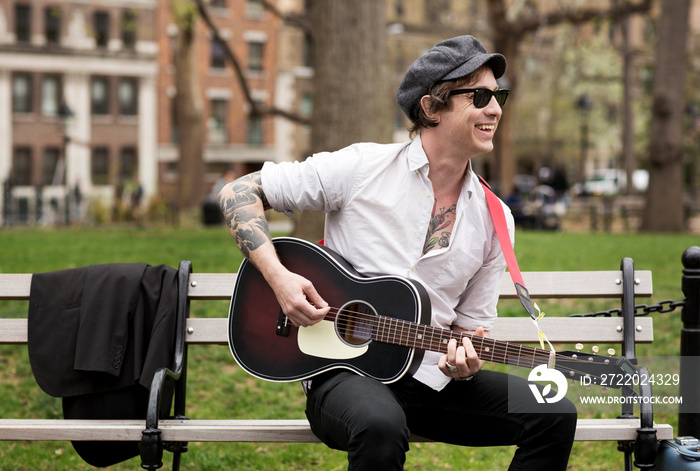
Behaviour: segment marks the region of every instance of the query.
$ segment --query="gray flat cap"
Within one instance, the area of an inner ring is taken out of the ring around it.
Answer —
[[[500,78],[506,72],[506,60],[503,55],[496,53],[489,54],[481,43],[474,36],[466,35],[449,39],[438,43],[414,62],[407,70],[397,91],[397,103],[406,115],[413,123],[416,119],[419,102],[422,96],[427,95],[430,87],[439,82],[461,78],[477,70],[487,63],[491,68],[496,79]]]

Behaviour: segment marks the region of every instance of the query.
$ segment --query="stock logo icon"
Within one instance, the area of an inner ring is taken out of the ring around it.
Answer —
[[[567,379],[562,373],[556,370],[548,368],[546,364],[542,364],[533,369],[528,376],[529,383],[540,383],[544,382],[548,383],[544,387],[541,392],[535,384],[528,384],[537,402],[541,404],[546,403],[555,403],[560,401],[565,395],[568,389]],[[552,384],[556,384],[557,390],[553,391]],[[557,393],[550,397],[550,395],[554,392]]]

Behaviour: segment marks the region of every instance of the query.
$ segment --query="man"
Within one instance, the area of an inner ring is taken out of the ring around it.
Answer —
[[[244,255],[258,268],[272,288],[283,311],[296,326],[310,326],[322,320],[330,308],[310,281],[288,270],[279,262],[270,238],[263,210],[270,208],[290,213],[294,210],[319,209],[326,211],[325,244],[343,255],[360,273],[400,275],[419,281],[427,288],[432,306],[432,325],[487,337],[495,318],[499,287],[506,266],[480,184],[471,169],[470,159],[493,150],[493,138],[509,91],[499,89],[497,79],[505,73],[506,61],[501,54],[489,54],[478,40],[468,35],[440,42],[409,66],[397,93],[397,102],[412,123],[411,133],[417,137],[405,144],[357,144],[336,152],[318,154],[301,163],[265,164],[262,171],[244,177],[222,189],[219,200],[233,236]],[[445,354],[426,352],[417,371],[390,385],[346,371],[333,370],[313,378],[309,387],[306,413],[315,434],[330,447],[348,451],[349,469],[368,470],[402,469],[411,432],[437,441],[472,446],[519,445],[510,469],[566,469],[577,418],[574,407],[568,400],[558,403],[558,414],[539,414],[509,410],[509,397],[533,397],[525,380],[486,370],[467,337],[459,345],[452,339]],[[512,239],[514,223],[509,210],[504,206]]]

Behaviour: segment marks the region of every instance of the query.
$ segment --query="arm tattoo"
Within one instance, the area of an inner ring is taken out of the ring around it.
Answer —
[[[260,172],[255,172],[244,176],[229,184],[230,191],[220,193],[219,202],[227,224],[238,246],[245,257],[249,257],[250,253],[271,239],[267,222],[263,213],[258,210],[261,203],[264,211],[271,208],[262,188]]]

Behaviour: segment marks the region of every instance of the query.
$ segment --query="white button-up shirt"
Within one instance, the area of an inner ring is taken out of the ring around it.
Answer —
[[[302,162],[266,163],[262,170],[262,186],[268,201],[275,210],[289,214],[295,210],[316,209],[326,212],[325,245],[343,255],[362,275],[373,276],[387,274],[400,276],[419,281],[428,291],[432,307],[432,325],[448,329],[455,325],[472,331],[481,326],[490,331],[497,314],[496,308],[501,278],[506,266],[481,185],[469,166],[457,205],[456,216],[448,247],[432,250],[423,256],[423,248],[433,208],[434,196],[429,174],[429,163],[419,137],[410,142],[399,144],[359,143],[333,153],[319,153]],[[437,367],[439,353],[426,351],[421,364],[413,376],[438,391],[450,381]],[[508,207],[503,203],[512,244],[515,223]]]

